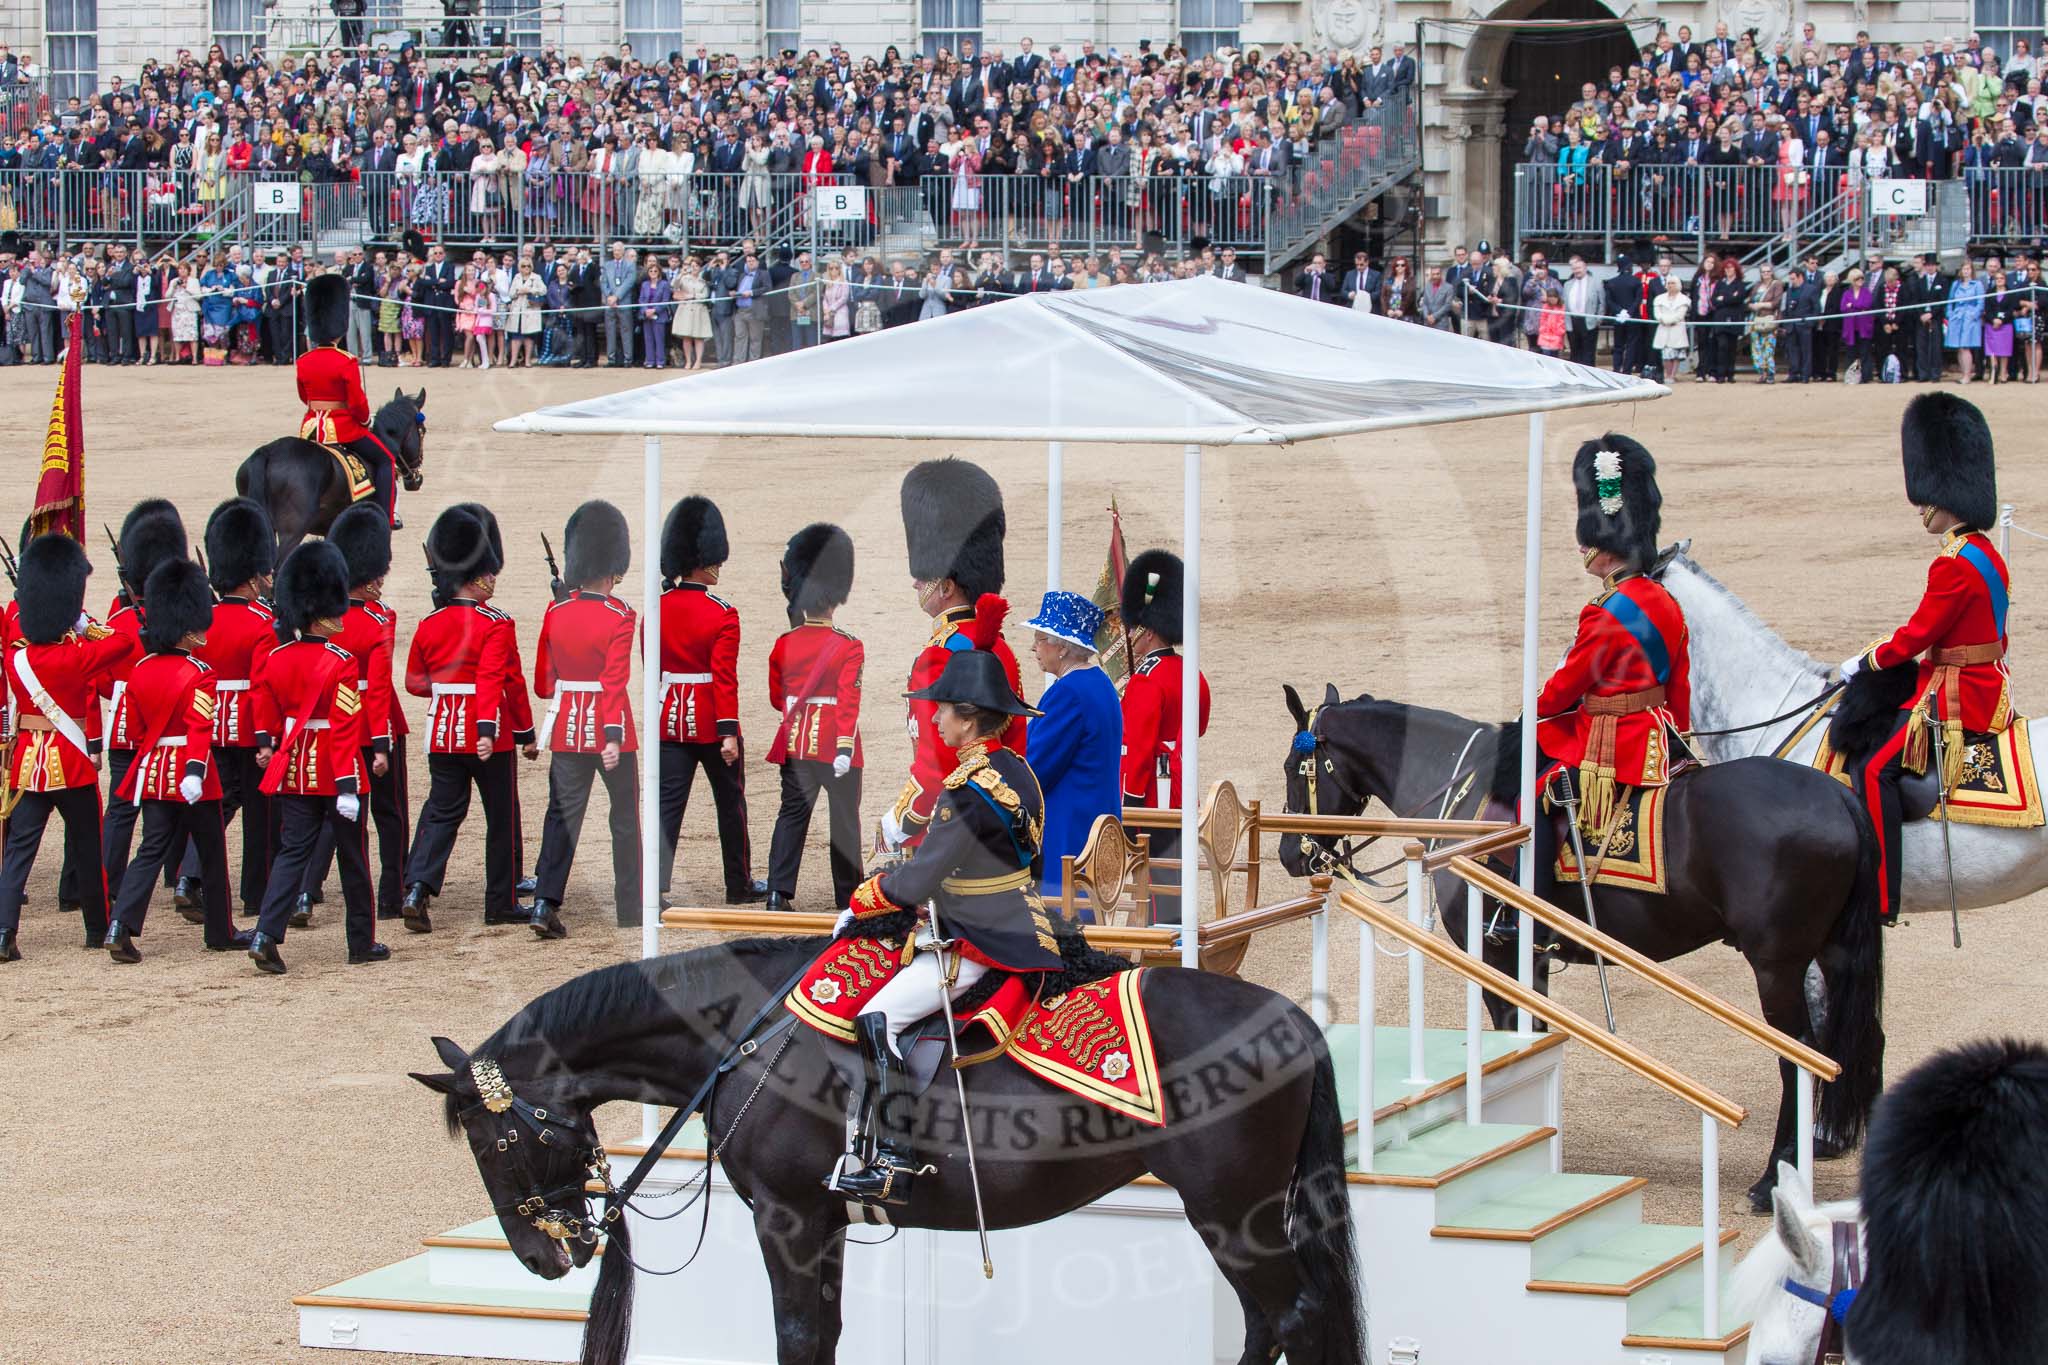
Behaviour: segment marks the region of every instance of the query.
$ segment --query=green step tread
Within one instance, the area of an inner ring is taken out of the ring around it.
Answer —
[[[1424,1034],[1424,1083],[1416,1086],[1406,1080],[1408,1070],[1407,1029],[1382,1025],[1375,1030],[1374,1112],[1442,1082],[1463,1075],[1465,1068],[1465,1035],[1462,1029],[1425,1029]],[[1338,1086],[1340,1113],[1347,1124],[1358,1118],[1357,1089],[1358,1030],[1355,1024],[1331,1024],[1324,1030]],[[1528,1047],[1532,1041],[1510,1032],[1485,1031],[1481,1036],[1482,1065]]]
[[[496,1217],[487,1216],[474,1222],[445,1232],[439,1235],[445,1238],[504,1240],[504,1232],[501,1224]]]
[[[1629,1182],[1631,1177],[1564,1173],[1540,1176],[1496,1198],[1439,1221],[1439,1228],[1529,1231],[1578,1206]]]
[[[1698,1300],[1672,1306],[1642,1326],[1631,1328],[1628,1335],[1634,1337],[1653,1337],[1677,1340],[1702,1340],[1702,1312]],[[1728,1337],[1749,1324],[1740,1318],[1732,1319],[1724,1313],[1719,1326],[1722,1339]],[[1685,1357],[1680,1357],[1681,1365]]]
[[[1630,1227],[1537,1277],[1546,1282],[1612,1286],[1625,1285],[1688,1251],[1697,1251],[1701,1243],[1700,1227],[1645,1224]]]
[[[1424,1178],[1436,1176],[1539,1130],[1536,1126],[1487,1123],[1475,1125],[1454,1121],[1426,1130],[1401,1145],[1374,1152],[1374,1175]]]
[[[521,1289],[439,1285],[430,1280],[427,1255],[420,1254],[315,1291],[317,1297],[366,1299],[438,1305],[463,1305],[490,1308],[523,1308],[587,1310],[590,1294],[588,1286],[558,1287],[536,1278],[532,1289]]]

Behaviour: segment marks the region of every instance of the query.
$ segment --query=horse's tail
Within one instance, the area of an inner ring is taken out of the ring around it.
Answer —
[[[1845,789],[1843,805],[1851,814],[1857,833],[1857,865],[1853,886],[1831,929],[1820,963],[1826,987],[1826,1013],[1819,1048],[1842,1066],[1842,1076],[1822,1088],[1818,1115],[1825,1133],[1846,1147],[1859,1142],[1883,1083],[1884,1036],[1881,1018],[1883,983],[1880,872],[1876,835],[1867,813]]]
[[[1347,1365],[1367,1360],[1366,1307],[1359,1277],[1346,1175],[1345,1140],[1334,1067],[1322,1031],[1303,1015],[1298,1025],[1309,1039],[1316,1065],[1307,1120],[1298,1151],[1290,1194],[1290,1238],[1296,1259],[1308,1281],[1309,1292],[1321,1301],[1325,1361]]]
[[[579,1365],[626,1365],[630,1322],[632,1315],[635,1274],[630,1254],[627,1216],[623,1214],[606,1229],[606,1243],[589,1306]]]

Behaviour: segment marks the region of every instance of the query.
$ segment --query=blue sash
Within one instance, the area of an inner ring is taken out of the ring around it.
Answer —
[[[1662,686],[1667,682],[1671,671],[1670,653],[1662,634],[1640,606],[1617,588],[1601,600],[1599,605],[1634,638],[1644,653],[1658,684]]]
[[[2002,641],[2006,633],[2006,619],[2009,606],[2009,593],[1996,568],[1986,551],[1974,542],[1965,540],[1957,557],[1968,563],[1982,579],[1990,597],[1995,623],[1995,636]]]

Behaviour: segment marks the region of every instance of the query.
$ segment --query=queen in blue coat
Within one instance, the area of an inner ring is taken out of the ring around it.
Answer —
[[[1105,617],[1100,607],[1072,591],[1046,592],[1039,614],[1026,624],[1035,631],[1032,653],[1051,680],[1038,703],[1044,717],[1032,721],[1025,754],[1044,792],[1043,896],[1049,900],[1061,894],[1063,858],[1080,853],[1098,816],[1121,814],[1120,769],[1123,712],[1115,686],[1096,659],[1094,641]]]

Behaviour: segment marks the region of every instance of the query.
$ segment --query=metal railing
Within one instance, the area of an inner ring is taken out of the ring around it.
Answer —
[[[1288,262],[1358,211],[1362,206],[1419,169],[1421,152],[1420,102],[1409,93],[1363,113],[1361,120],[1305,147],[1302,163],[1287,176],[1268,216],[1264,256],[1269,271]]]
[[[0,82],[0,135],[14,137],[47,120],[52,108],[47,89],[41,81],[16,80],[11,82]]]

